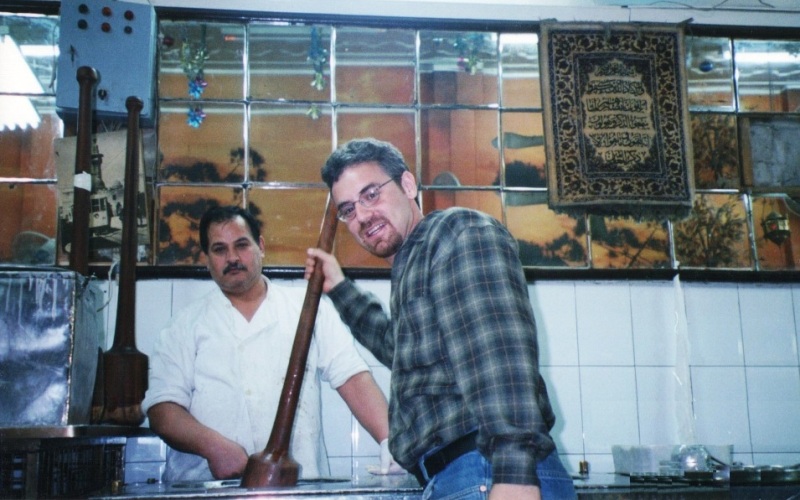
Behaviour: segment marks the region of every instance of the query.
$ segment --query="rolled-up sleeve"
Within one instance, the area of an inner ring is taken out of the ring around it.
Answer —
[[[186,312],[175,317],[168,326],[160,332],[149,360],[149,382],[145,397],[142,403],[142,411],[146,412],[156,404],[164,402],[172,402],[189,409],[193,387],[195,359],[195,348],[191,336],[190,328],[186,328]]]

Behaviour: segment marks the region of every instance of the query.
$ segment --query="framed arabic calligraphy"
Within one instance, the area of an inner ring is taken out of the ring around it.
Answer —
[[[684,72],[683,31],[678,26],[580,23],[567,24],[544,23],[541,30],[540,57],[542,68],[549,204],[553,209],[573,214],[614,215],[642,218],[679,218],[687,215],[692,206],[694,179]]]

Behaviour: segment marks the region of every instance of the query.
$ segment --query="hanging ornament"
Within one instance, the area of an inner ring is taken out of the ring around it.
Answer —
[[[765,238],[771,241],[777,245],[781,245],[785,241],[792,235],[789,226],[789,222],[787,217],[775,211],[771,211],[762,222],[762,226]]]
[[[483,62],[480,57],[480,53],[483,49],[485,44],[484,34],[480,33],[472,33],[465,36],[459,36],[454,43],[454,47],[458,53],[458,59],[457,63],[458,67],[462,69],[471,75],[475,75],[483,66]]]
[[[318,120],[321,115],[321,111],[318,105],[316,104],[312,104],[307,111],[306,114],[308,116],[314,120]]]
[[[326,84],[324,73],[325,66],[328,61],[328,50],[323,47],[319,32],[316,27],[312,27],[311,32],[311,39],[307,59],[312,64],[314,75],[310,85],[320,92],[325,88]]]
[[[187,122],[191,127],[195,128],[199,128],[206,116],[205,112],[203,110],[199,105],[194,107],[190,107],[187,116]]]
[[[208,83],[204,77],[204,69],[209,56],[206,44],[206,29],[204,24],[202,28],[200,43],[196,43],[184,38],[180,48],[180,63],[187,80],[187,93],[192,99],[199,100],[207,87]],[[200,103],[191,105],[187,114],[187,123],[194,128],[199,128],[206,116]],[[166,42],[167,37],[163,38]]]

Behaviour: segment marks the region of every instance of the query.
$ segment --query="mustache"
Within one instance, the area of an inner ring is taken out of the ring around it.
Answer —
[[[378,216],[374,216],[367,220],[362,222],[360,225],[361,229],[366,230],[374,226],[383,222],[384,220],[382,217]]]
[[[223,275],[227,274],[233,271],[245,271],[248,269],[244,265],[238,262],[233,263],[229,264],[223,269]]]

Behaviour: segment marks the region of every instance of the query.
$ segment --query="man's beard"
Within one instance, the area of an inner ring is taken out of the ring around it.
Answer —
[[[384,259],[395,255],[403,243],[403,239],[399,234],[395,232],[390,237],[388,241],[382,240],[375,246],[365,244],[361,244],[367,251],[376,256]]]

